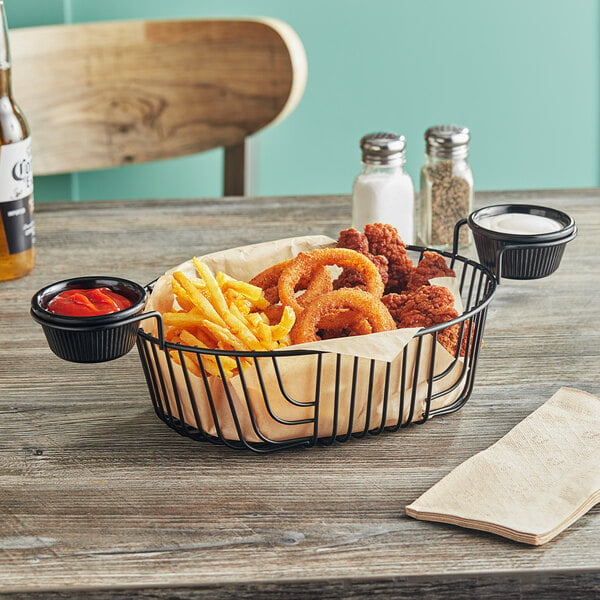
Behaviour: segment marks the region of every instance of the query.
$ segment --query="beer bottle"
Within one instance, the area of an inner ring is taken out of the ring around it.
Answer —
[[[0,281],[25,276],[34,266],[34,241],[35,243],[33,216],[33,180],[31,166],[31,140],[28,126],[23,115],[13,99],[11,85],[11,67],[7,21],[3,2],[0,0],[0,16],[2,20],[0,35]]]

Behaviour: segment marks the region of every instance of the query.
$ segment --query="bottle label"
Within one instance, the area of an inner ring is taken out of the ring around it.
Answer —
[[[11,144],[0,146],[0,212],[9,254],[16,254],[30,249],[35,242],[35,234],[33,216],[34,201],[33,196],[33,177],[31,163],[31,138],[29,137],[24,140]]]

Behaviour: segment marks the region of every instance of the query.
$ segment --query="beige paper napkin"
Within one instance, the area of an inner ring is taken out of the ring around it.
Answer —
[[[494,533],[521,542],[537,545],[547,543],[600,501],[600,399],[582,391],[562,387],[544,404],[521,422],[495,444],[464,462],[406,508],[407,515],[418,519],[443,522]]]

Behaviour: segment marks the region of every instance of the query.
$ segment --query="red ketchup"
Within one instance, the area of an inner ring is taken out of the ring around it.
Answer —
[[[133,304],[129,299],[105,287],[90,289],[72,289],[61,292],[48,303],[47,310],[53,313],[66,316],[83,317],[97,316],[117,312],[129,307]]]

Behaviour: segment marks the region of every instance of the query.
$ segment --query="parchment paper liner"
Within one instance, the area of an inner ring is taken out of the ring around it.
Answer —
[[[413,337],[420,327],[360,336],[297,345],[289,348],[328,350],[325,354],[277,357],[277,370],[271,357],[257,358],[260,367],[260,376],[254,367],[245,368],[241,374],[225,381],[215,377],[200,378],[182,368],[164,353],[158,352],[158,365],[153,359],[150,368],[161,371],[166,385],[166,396],[160,400],[164,411],[211,436],[218,436],[237,441],[241,438],[249,442],[280,441],[313,436],[315,429],[315,398],[318,397],[318,438],[399,424],[401,411],[403,423],[422,419],[429,386],[429,375],[433,336]],[[227,250],[200,257],[214,272],[222,271],[235,278],[247,281],[268,266],[295,256],[298,252],[335,245],[335,241],[324,235],[280,240]],[[435,345],[434,375],[448,372],[432,384],[432,396],[449,389],[431,402],[431,410],[451,405],[462,392],[462,384],[454,385],[467,373],[465,364],[447,352],[440,344]],[[174,298],[171,289],[171,275],[176,269],[194,277],[196,273],[191,260],[170,270],[156,282],[145,310],[172,311]],[[458,313],[463,313],[456,278],[439,278],[431,282],[449,288],[454,295]],[[421,346],[418,372],[415,385],[415,365],[419,342]],[[384,394],[388,362],[390,365],[388,398]],[[153,321],[144,323],[145,330],[154,335]],[[404,387],[404,405],[400,412],[401,387]],[[358,371],[353,385],[353,371],[356,367]],[[339,389],[337,400],[335,392],[337,378]],[[404,364],[405,381],[400,380]],[[321,375],[318,379],[319,360]],[[214,408],[214,415],[207,389]]]

